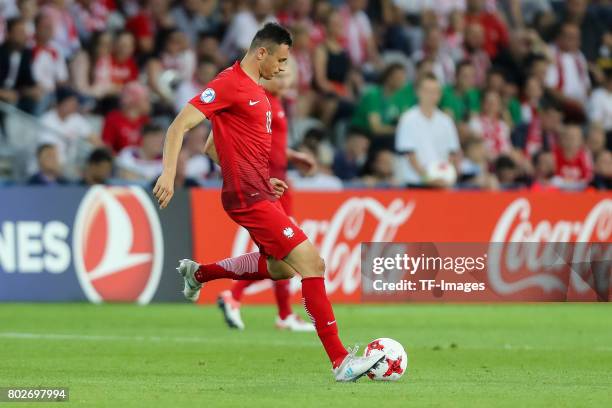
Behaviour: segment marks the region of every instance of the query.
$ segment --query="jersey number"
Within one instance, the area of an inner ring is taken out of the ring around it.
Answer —
[[[267,111],[266,114],[266,128],[268,133],[272,133],[271,127],[272,121],[272,113],[271,111]]]

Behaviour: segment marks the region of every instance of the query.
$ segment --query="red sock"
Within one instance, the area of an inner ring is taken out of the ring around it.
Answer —
[[[224,259],[216,263],[206,264],[200,265],[194,276],[197,281],[201,283],[224,278],[236,280],[254,280],[269,279],[270,275],[267,269],[267,265],[266,258],[258,252],[252,252],[237,257]]]
[[[290,281],[287,279],[282,280],[274,281],[274,289],[275,297],[278,309],[279,318],[284,320],[286,318],[292,313],[292,309],[290,303],[290,293],[289,289],[290,285]]]
[[[233,298],[240,303],[244,290],[253,283],[256,281],[252,280],[240,280],[235,282],[234,283],[230,290]]]
[[[302,300],[307,313],[310,317],[314,324],[318,335],[328,356],[334,367],[337,367],[348,353],[344,347],[338,336],[338,329],[331,305],[326,294],[323,277],[302,278]]]

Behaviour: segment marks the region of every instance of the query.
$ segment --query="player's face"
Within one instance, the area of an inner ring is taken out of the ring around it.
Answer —
[[[265,79],[269,80],[281,72],[285,71],[287,67],[287,63],[289,55],[289,46],[285,44],[282,44],[274,48],[273,52],[266,51],[265,55],[260,66],[260,75]]]

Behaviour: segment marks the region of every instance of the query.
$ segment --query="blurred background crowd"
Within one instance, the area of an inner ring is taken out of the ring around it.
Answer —
[[[347,187],[378,187],[564,190],[608,189],[612,184],[612,2],[577,0],[184,0],[0,0],[0,185],[134,183],[148,186],[160,174],[164,131],[178,111],[222,69],[243,55],[258,28],[273,20],[290,28],[294,41],[290,66],[293,81],[282,97],[289,124],[289,146],[316,158],[316,169],[294,168],[289,171],[290,182],[299,189],[341,189]],[[209,130],[207,122],[186,135],[176,180],[178,186],[219,185],[219,169],[201,152]]]

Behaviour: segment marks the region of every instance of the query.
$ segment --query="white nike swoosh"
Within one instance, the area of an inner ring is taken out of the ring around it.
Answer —
[[[333,321],[327,322],[327,326],[330,326],[336,322],[335,320]]]
[[[255,105],[260,102],[259,100],[255,101],[253,101],[249,100],[249,106],[251,106]]]

